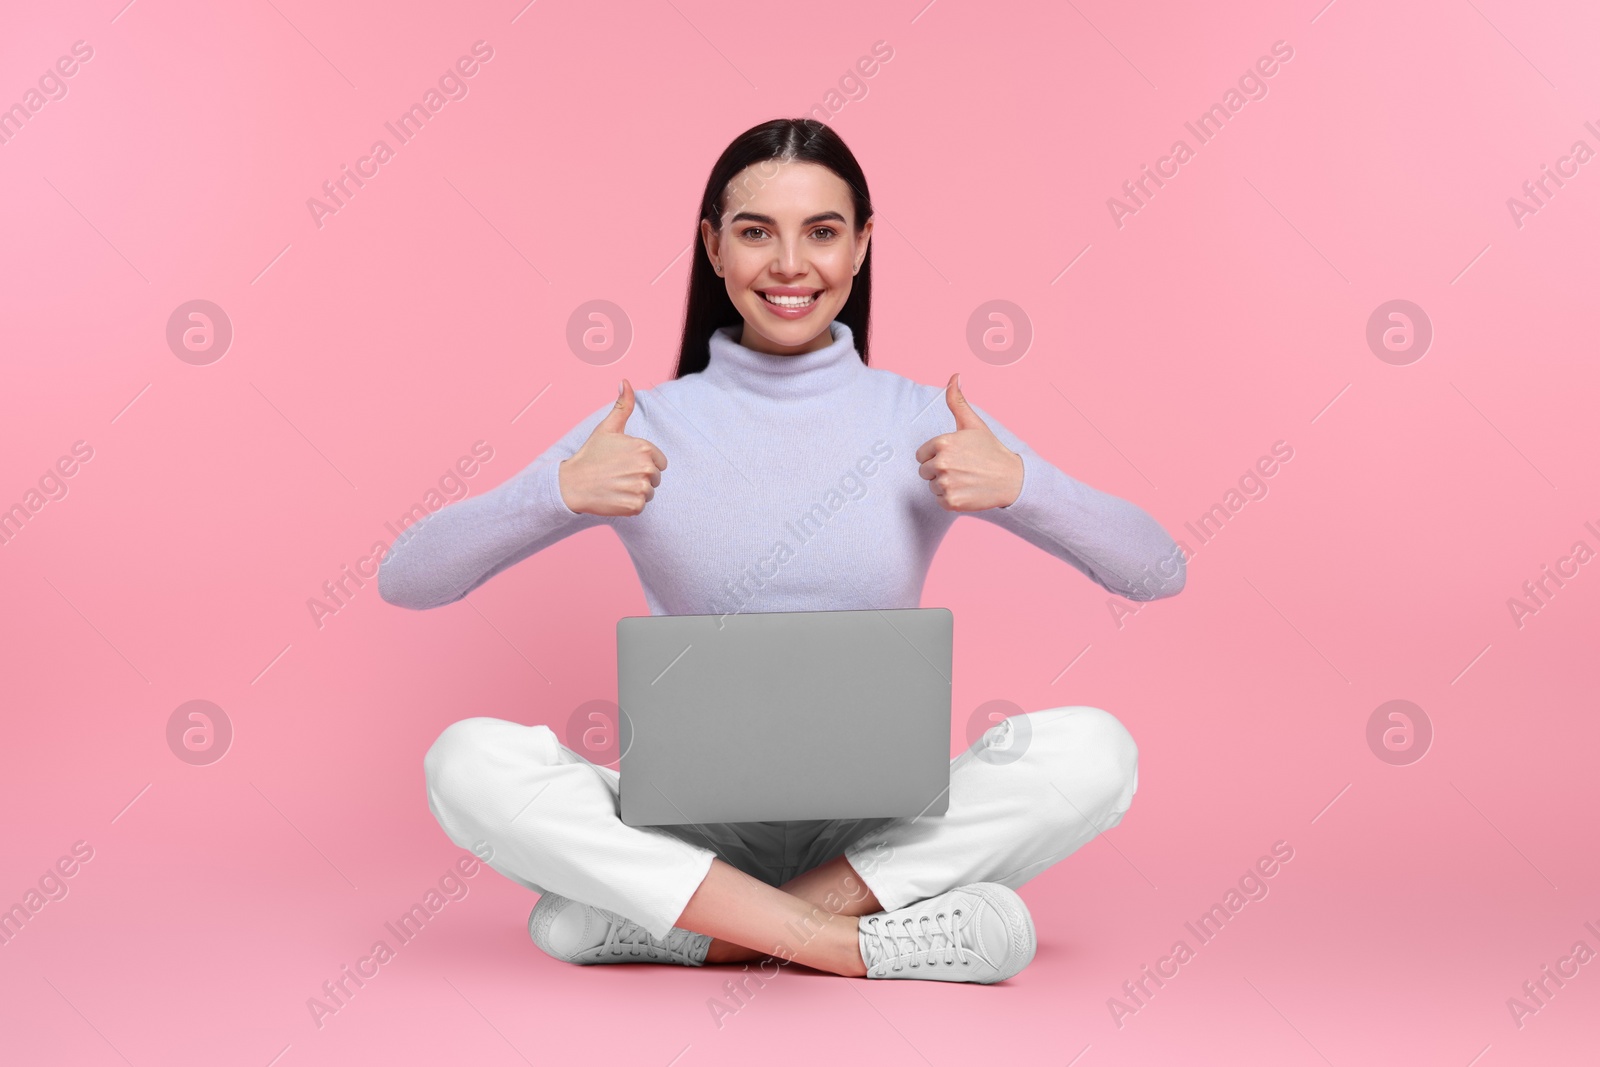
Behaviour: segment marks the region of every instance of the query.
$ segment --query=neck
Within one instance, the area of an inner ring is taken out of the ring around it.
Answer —
[[[718,328],[709,339],[709,362],[702,374],[722,388],[755,393],[776,399],[800,399],[816,396],[842,388],[867,369],[855,348],[852,333],[845,323],[835,320],[829,324],[832,341],[823,348],[793,355],[773,355],[748,348],[733,337],[742,336],[743,324]]]

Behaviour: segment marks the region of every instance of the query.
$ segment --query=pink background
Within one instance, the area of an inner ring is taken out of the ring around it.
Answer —
[[[1552,1064],[1593,1060],[1600,962],[1590,962],[1519,1029],[1505,1003],[1600,924],[1594,693],[1600,564],[1590,563],[1519,629],[1506,602],[1599,524],[1593,307],[1600,162],[1591,161],[1519,228],[1505,202],[1600,124],[1594,9],[1576,2],[1120,4],[724,3],[349,5],[101,0],[17,8],[0,37],[0,104],[16,101],[80,39],[94,54],[0,151],[4,200],[0,505],[10,507],[79,439],[94,455],[0,552],[6,741],[0,748],[0,904],[17,901],[78,840],[94,855],[0,952],[0,1040],[7,1063],[255,1064],[607,1062],[726,1065],[817,1054],[881,1063],[1172,1064]],[[1138,502],[1178,537],[1280,439],[1295,455],[1190,563],[1187,590],[1116,625],[1105,594],[1062,563],[985,522],[958,522],[934,565],[923,600],[957,615],[954,752],[969,712],[987,700],[1111,709],[1141,744],[1141,790],[1122,826],[1022,888],[1040,931],[1037,961],[1003,987],[852,981],[787,971],[719,1029],[708,1011],[730,969],[570,968],[540,954],[523,930],[532,895],[487,871],[319,1029],[305,1004],[460,856],[426,810],[421,754],[451,720],[482,714],[563,727],[578,704],[615,697],[614,620],[646,609],[625,550],[604,530],[575,535],[446,609],[416,614],[384,604],[371,582],[319,628],[306,605],[481,439],[495,455],[467,484],[477,493],[509,477],[628,378],[644,389],[671,377],[697,196],[716,154],[745,127],[817,106],[877,40],[894,52],[829,119],[862,161],[878,206],[874,364],[934,385],[960,370],[966,393],[1074,477]],[[1295,850],[1270,887],[1119,1028],[1106,1004],[1280,839]],[[304,206],[479,39],[495,51],[453,100],[321,229]],[[167,719],[192,698],[219,704],[236,732],[223,760],[193,767],[167,747]],[[1368,316],[1393,298],[1421,305],[1436,334],[1423,359],[1392,366],[1366,346]],[[1367,718],[1391,698],[1416,702],[1434,725],[1426,757],[1395,767],[1367,747]],[[191,366],[166,345],[168,317],[193,298],[221,305],[235,332],[223,359]],[[569,315],[598,298],[623,307],[635,339],[610,366],[580,361],[565,341]],[[965,339],[973,312],[997,298],[1018,304],[1035,331],[1031,349],[1001,366],[979,359]],[[1295,53],[1209,145],[1183,129],[1281,39]],[[1196,156],[1119,229],[1105,202],[1182,136]]]

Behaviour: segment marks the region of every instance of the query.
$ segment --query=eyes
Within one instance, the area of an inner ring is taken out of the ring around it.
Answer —
[[[830,240],[839,235],[837,230],[829,226],[818,226],[811,231],[812,237],[820,233],[826,235],[821,240]],[[750,235],[754,233],[766,233],[765,228],[760,226],[749,226],[738,232],[740,237],[751,239]]]

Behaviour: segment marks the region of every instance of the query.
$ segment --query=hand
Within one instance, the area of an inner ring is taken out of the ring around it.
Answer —
[[[624,427],[634,408],[634,395],[631,385],[623,378],[623,388],[613,409],[598,423],[585,443],[570,457],[559,464],[558,484],[563,500],[572,511],[604,516],[637,516],[654,496],[654,488],[660,484],[660,472],[667,468],[667,458],[652,442],[623,433]]]
[[[919,471],[944,509],[949,511],[970,512],[1010,505],[1020,496],[1025,472],[1022,457],[1005,446],[970,406],[960,391],[958,375],[953,375],[946,387],[947,404],[955,417],[957,430],[928,439],[918,450],[916,456],[921,465]]]

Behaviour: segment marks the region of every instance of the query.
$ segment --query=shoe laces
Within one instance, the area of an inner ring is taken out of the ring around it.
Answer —
[[[870,936],[864,940],[864,962],[869,970],[888,963],[893,971],[901,971],[907,963],[914,968],[925,962],[935,966],[942,956],[947,965],[967,963],[968,952],[957,933],[962,909],[957,907],[949,911],[943,909],[914,916],[891,918],[880,915],[864,917],[860,920],[862,929]]]
[[[661,951],[687,962],[691,960],[689,944],[697,935],[692,931],[674,927],[664,940],[655,938],[640,924],[618,917],[609,920],[610,924],[600,950],[615,956],[644,956],[655,960]]]

